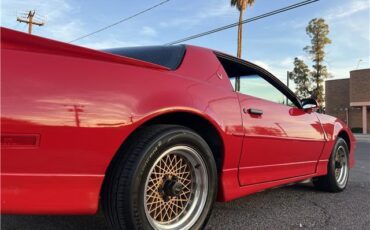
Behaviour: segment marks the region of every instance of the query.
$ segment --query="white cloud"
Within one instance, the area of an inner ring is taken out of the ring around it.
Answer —
[[[280,65],[279,66],[287,69],[288,70],[292,70],[294,67],[294,61],[295,57],[285,57],[287,58],[283,58],[279,63],[276,63],[276,65]],[[310,65],[311,60],[309,59],[308,55],[304,56],[300,55],[299,56],[295,56],[299,59],[304,61],[306,63],[304,64]]]
[[[369,68],[370,64],[368,58],[370,54],[370,49],[369,42],[370,44],[369,31],[369,10],[370,2],[367,0],[354,0],[350,1],[346,1],[341,5],[328,11],[325,17],[328,19],[328,23],[330,27],[330,38],[332,39],[332,43],[327,50],[327,58],[326,58],[329,71],[335,79],[340,78],[349,77],[349,72],[357,67],[358,60],[362,59],[367,61],[360,63],[360,68]],[[362,13],[367,10],[367,18]]]
[[[97,49],[104,49],[122,47],[130,47],[144,45],[140,43],[127,42],[121,41],[113,38],[111,39],[107,38],[103,40],[105,41],[89,42],[85,42],[80,44],[80,45],[88,48]]]
[[[177,27],[185,25],[188,27],[191,27],[200,23],[200,20],[196,18],[174,18],[173,20],[169,21],[164,21],[159,23],[160,26],[164,28],[171,27]]]
[[[1,26],[20,31],[27,32],[27,26],[23,23],[21,24],[16,22],[16,17],[18,10],[36,10],[36,15],[41,16],[46,19],[43,27],[34,26],[33,34],[36,35],[61,41],[68,42],[88,33],[91,32],[88,22],[84,23],[82,18],[79,13],[79,7],[78,2],[74,2],[70,0],[47,0],[49,1],[31,0],[26,1],[22,0],[2,0],[1,11]],[[152,27],[144,26],[141,30],[138,28],[140,34],[144,36],[140,41],[126,42],[128,41],[122,41],[122,36],[109,34],[103,38],[105,40],[97,40],[96,37],[91,37],[74,42],[73,44],[99,49],[111,47],[134,46],[143,45],[154,42],[145,39],[153,38],[157,36],[157,31]]]
[[[36,15],[43,15],[46,19],[45,27],[34,27],[33,34],[65,42],[68,42],[88,32],[86,25],[79,20],[72,16],[78,12],[78,5],[67,0],[50,0],[46,1],[32,0],[27,1],[19,0],[2,0],[1,15],[2,18],[1,25],[12,29],[16,29],[23,32],[27,31],[26,25],[20,25],[15,22],[17,10],[22,9],[28,10],[32,9],[36,9]],[[102,40],[98,40],[92,37],[92,38],[83,39],[73,44],[95,49],[101,49],[119,47],[124,47],[144,45],[151,42],[142,39],[138,41],[132,42],[123,41],[111,34],[109,34]],[[150,37],[154,37],[157,33],[156,29],[149,27],[143,27],[141,34]]]
[[[344,4],[331,10],[326,14],[326,18],[329,20],[332,20],[341,18],[348,17],[359,12],[370,9],[369,8],[370,4],[368,0],[364,0],[350,1],[346,0]]]
[[[74,39],[81,34],[82,34],[83,31],[81,30],[82,26],[80,21],[71,21],[67,23],[62,25],[56,26],[51,26],[51,28],[48,28],[50,35],[50,37],[56,38],[56,39],[68,42]]]
[[[141,35],[153,37],[157,35],[157,32],[153,27],[145,26],[141,29],[140,33]]]
[[[267,60],[267,59],[262,61],[260,60],[252,60],[251,62],[267,70],[285,84],[286,84],[286,81],[287,71],[291,71],[293,68],[293,59],[295,58],[287,57],[280,60],[282,60],[283,61],[275,60]],[[294,87],[291,86],[292,90]],[[292,82],[289,83],[292,85]],[[298,57],[301,58],[303,57]]]
[[[36,19],[39,17],[46,22],[43,27],[34,26],[33,34],[58,40],[63,41],[68,41],[85,32],[83,29],[83,25],[80,20],[74,18],[69,16],[74,9],[69,3],[68,0],[47,0],[49,1],[31,0],[26,1],[20,0],[3,0],[1,7],[2,20],[1,21],[1,26],[26,32],[26,25],[20,25],[16,21],[16,16],[29,10],[36,10]]]
[[[325,18],[330,28],[330,32],[329,36],[332,40],[332,44],[328,45],[326,49],[327,54],[325,60],[329,71],[332,75],[334,79],[348,77],[351,70],[355,69],[358,61],[365,54],[370,52],[369,47],[369,22],[368,17],[364,19],[361,13],[369,9],[370,2],[367,0],[347,0],[338,2],[337,6],[330,9],[317,12],[317,13],[311,17],[321,17]],[[273,70],[273,73],[279,76],[284,76],[284,71],[293,69],[293,57],[291,58],[282,59],[280,65],[279,65],[273,61],[267,62]],[[307,24],[307,22],[303,22],[298,20],[289,21],[282,25],[286,26],[290,25],[304,28]],[[302,56],[298,58],[303,59],[311,70],[312,63],[308,55],[302,51]],[[369,68],[369,62],[360,63],[360,68]],[[304,40],[300,40],[302,42],[302,48],[310,43]],[[291,59],[290,66],[289,63],[289,59]],[[365,55],[364,59],[368,59]]]
[[[191,16],[176,18],[170,21],[160,22],[159,24],[160,26],[165,28],[170,27],[178,27],[180,26],[190,28],[196,25],[198,25],[205,21],[203,20],[208,20],[213,18],[217,18],[229,16],[233,16],[238,15],[238,14],[235,8],[230,6],[227,2],[226,5],[223,1],[222,3],[216,1],[216,3],[212,5],[212,2],[208,4],[198,12]]]
[[[230,6],[229,4],[217,4],[209,8],[202,10],[202,12],[198,13],[198,18],[202,19],[214,17],[218,17],[230,15],[238,15],[238,14],[235,8]]]
[[[271,68],[269,64],[264,61],[259,60],[255,60],[251,62],[269,71],[271,71]]]
[[[280,64],[281,64],[282,67],[291,68],[293,64],[294,60],[294,58],[290,57],[286,57],[288,58],[283,59]]]

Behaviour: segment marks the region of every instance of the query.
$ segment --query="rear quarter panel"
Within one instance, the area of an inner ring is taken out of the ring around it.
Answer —
[[[227,78],[219,79],[216,74],[219,64],[212,52],[193,47],[188,49],[183,65],[176,71],[172,72],[104,61],[50,53],[41,53],[24,50],[2,49],[2,115],[1,119],[2,135],[11,135],[30,134],[39,136],[38,144],[30,148],[16,148],[12,146],[2,145],[1,167],[2,183],[2,212],[11,213],[93,213],[97,210],[101,185],[108,165],[122,143],[135,129],[146,121],[161,114],[179,111],[185,111],[203,116],[216,126],[223,139],[228,142],[224,150],[233,154],[224,161],[224,168],[237,169],[242,138],[236,138],[231,135],[242,131],[239,104]],[[203,62],[203,66],[192,66],[190,57]]]

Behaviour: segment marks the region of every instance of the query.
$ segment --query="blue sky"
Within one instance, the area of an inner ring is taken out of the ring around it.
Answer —
[[[312,18],[321,17],[325,19],[330,27],[332,44],[327,47],[327,56],[326,61],[333,78],[344,78],[349,76],[349,71],[355,69],[359,62],[359,68],[369,68],[370,39],[369,30],[369,0],[322,0],[317,3],[244,25],[243,58],[265,67],[281,79],[285,79],[286,71],[291,70],[294,57],[301,57],[310,65],[309,58],[302,49],[310,43],[305,31],[305,27]],[[147,13],[102,32],[76,42],[75,44],[99,49],[112,47],[162,44],[197,33],[238,21],[238,11],[234,8],[230,7],[229,0],[172,0],[167,3]],[[16,15],[30,9],[35,9],[36,13],[46,18],[46,25],[42,27],[34,27],[34,34],[66,42],[119,20],[158,3],[163,0],[130,1],[126,0],[96,1],[68,0],[51,0],[45,1],[27,0],[2,0],[1,15],[1,25],[12,29],[27,32],[27,25],[16,22]],[[185,43],[207,47],[236,55],[237,28],[234,28],[186,42]],[[255,6],[246,10],[244,18],[252,17],[282,7],[299,2],[301,0],[256,0]]]

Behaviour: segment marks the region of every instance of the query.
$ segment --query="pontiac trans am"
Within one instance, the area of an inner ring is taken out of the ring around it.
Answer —
[[[355,140],[349,128],[340,119],[316,112],[317,104],[314,99],[300,99],[288,88],[269,72],[254,64],[217,51],[188,45],[118,48],[98,51],[1,28],[1,212],[7,214],[94,214],[101,207],[110,226],[115,229],[199,229],[205,226],[215,200],[225,202],[269,188],[310,179],[317,188],[331,192],[340,192],[346,188],[350,168],[354,166]]]

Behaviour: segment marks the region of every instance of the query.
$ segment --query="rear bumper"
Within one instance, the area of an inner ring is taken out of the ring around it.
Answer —
[[[100,190],[104,175],[91,175],[51,174],[10,174],[1,174],[1,213],[8,214],[95,214],[98,208]]]

